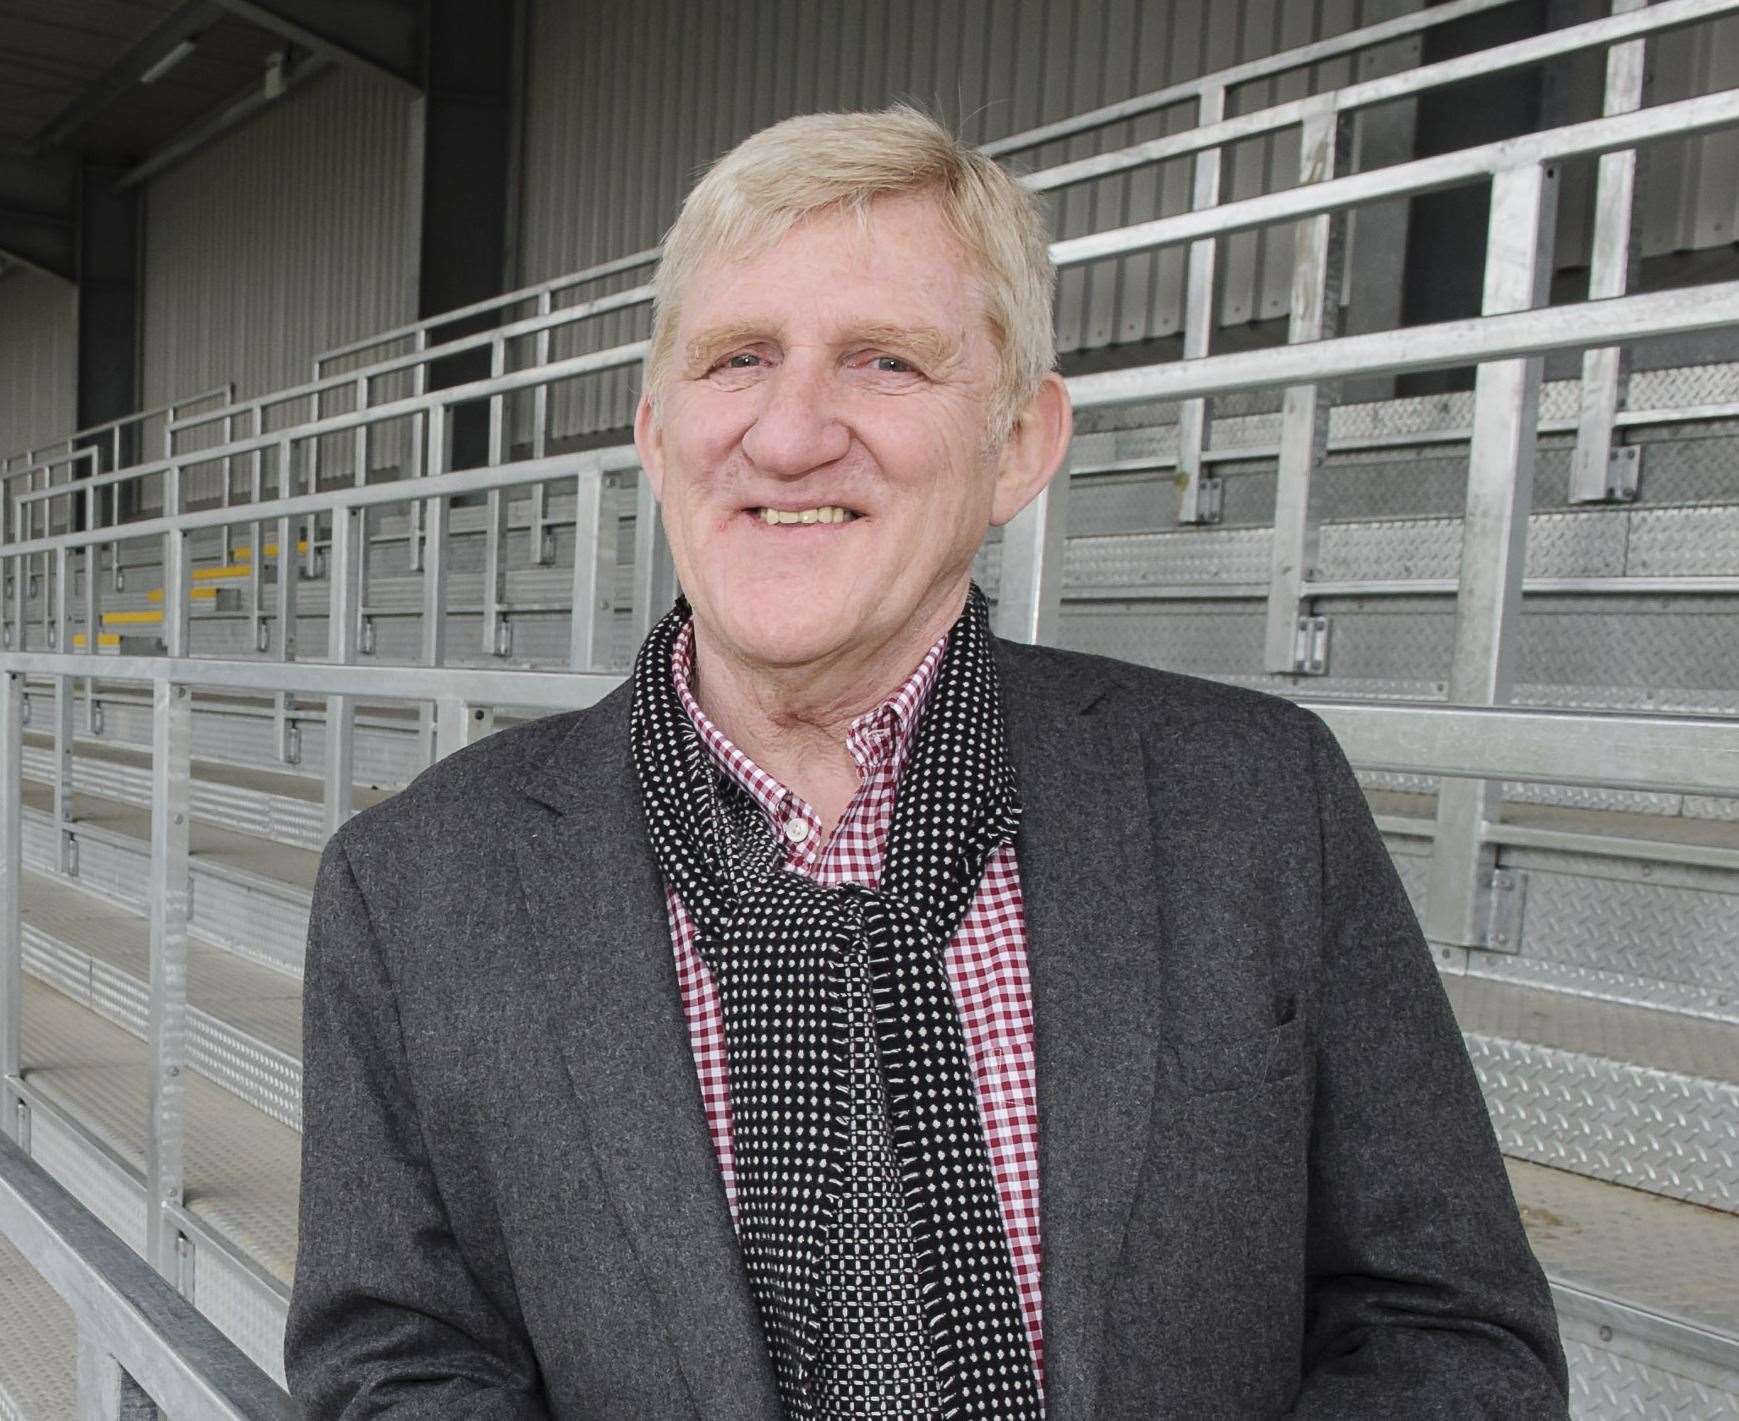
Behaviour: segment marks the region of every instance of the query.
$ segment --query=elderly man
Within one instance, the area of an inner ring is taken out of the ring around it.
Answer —
[[[322,862],[308,946],[301,1251],[287,1337],[288,1375],[311,1416],[742,1418],[1562,1417],[1565,1381],[1551,1310],[1437,976],[1348,766],[1319,720],[1281,700],[1100,659],[997,642],[969,568],[984,535],[1038,496],[1065,453],[1072,417],[1053,359],[1045,224],[1023,190],[925,117],[899,110],[793,119],[748,139],[694,189],[666,244],[638,440],[686,595],[643,645],[630,683],[592,708],[499,734],[443,762],[336,834]]]

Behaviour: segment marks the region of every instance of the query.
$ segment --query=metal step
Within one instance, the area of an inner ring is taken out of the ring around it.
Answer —
[[[193,938],[187,951],[188,1059],[194,1070],[282,1124],[301,1129],[301,983],[295,976],[243,959],[221,947]],[[25,873],[21,908],[27,972],[142,1039],[148,1039],[149,924],[145,917],[51,874]]]
[[[1572,1382],[1572,1415],[1579,1421],[1710,1421],[1739,1416],[1739,1222],[1729,1215],[1539,1165],[1512,1160],[1508,1170],[1531,1242],[1552,1283]]]
[[[0,1238],[0,1421],[52,1421],[76,1415],[76,1324],[72,1311],[53,1288],[4,1238]]]
[[[322,809],[323,781],[313,776],[260,767],[246,767],[202,759],[193,762],[192,811],[196,819],[318,853],[325,839]],[[151,758],[148,750],[110,741],[82,738],[74,741],[72,781],[84,793],[136,806],[149,806],[151,795]],[[26,780],[45,786],[53,783],[53,738],[44,732],[25,732],[24,769]],[[394,790],[371,784],[354,784],[353,803],[359,811],[391,796]]]
[[[1505,1154],[1695,1203],[1730,1214],[1739,1213],[1739,1026],[1465,976],[1444,978]],[[1739,1221],[1735,1221],[1730,1246],[1739,1254]]]
[[[318,853],[196,820],[191,824],[191,924],[199,935],[236,953],[284,971],[300,974]],[[139,913],[149,908],[149,809],[95,796],[75,793],[73,813],[78,827],[78,880],[81,885]],[[25,784],[23,851],[26,867],[50,874],[57,869],[55,830],[50,815],[51,795],[46,785]]]
[[[187,1079],[186,1204],[176,1221],[193,1246],[193,1302],[262,1368],[282,1382],[282,1331],[295,1252],[300,1135],[195,1074]],[[29,1104],[28,1145],[31,1155],[136,1251],[144,1250],[146,1201],[143,1183],[149,1095],[148,1053],[146,1044],[40,982],[27,980],[24,1004],[24,1093]]]

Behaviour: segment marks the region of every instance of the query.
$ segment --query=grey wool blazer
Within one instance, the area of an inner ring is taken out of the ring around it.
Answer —
[[[1566,1415],[1565,1374],[1548,1288],[1526,1242],[1483,1104],[1434,967],[1352,774],[1320,719],[1277,698],[1086,656],[1000,643],[997,651],[1025,813],[1017,854],[1027,914],[1036,1032],[1047,1417],[1054,1421],[1184,1418],[1552,1418]],[[592,707],[501,732],[437,764],[394,799],[357,815],[329,842],[319,872],[308,945],[300,1250],[285,1346],[290,1386],[311,1416],[777,1421],[781,1408],[713,1156],[679,998],[661,878],[648,846],[629,749],[626,687]]]

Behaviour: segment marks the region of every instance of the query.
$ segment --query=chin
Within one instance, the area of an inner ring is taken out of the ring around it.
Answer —
[[[796,605],[785,598],[753,601],[740,597],[714,621],[729,642],[743,658],[770,666],[795,667],[819,661],[837,652],[859,629],[855,619],[844,616],[824,595]]]

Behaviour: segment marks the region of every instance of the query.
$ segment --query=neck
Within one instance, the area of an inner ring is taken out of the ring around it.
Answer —
[[[966,601],[964,588],[869,652],[862,648],[801,666],[764,666],[736,657],[695,619],[695,657],[690,689],[711,721],[759,766],[813,806],[822,822],[824,839],[829,838],[859,785],[858,771],[845,742],[853,720],[884,702],[904,682],[928,650],[956,621]]]

